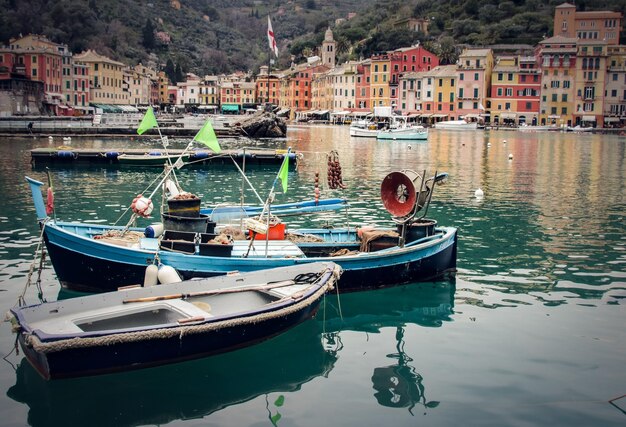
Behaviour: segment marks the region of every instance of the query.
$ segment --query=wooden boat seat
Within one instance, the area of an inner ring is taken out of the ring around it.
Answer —
[[[288,240],[269,240],[268,245],[267,258],[281,258],[286,257],[303,258],[305,255],[298,245]],[[231,257],[244,257],[248,251],[248,247],[251,241],[245,240],[234,240]],[[252,258],[265,257],[266,240],[255,241],[249,251],[248,257]],[[140,247],[145,250],[158,251],[158,239],[152,238],[142,238],[140,241]]]
[[[305,257],[304,252],[294,243],[288,240],[269,240],[267,247],[267,258],[280,258],[289,257],[300,258]],[[248,257],[253,258],[266,257],[266,240],[255,241],[252,244]],[[231,257],[244,257],[248,250],[251,241],[233,241],[233,248]]]

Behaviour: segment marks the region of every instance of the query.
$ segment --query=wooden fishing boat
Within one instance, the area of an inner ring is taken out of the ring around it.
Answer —
[[[224,245],[208,243],[215,233],[192,232],[180,238],[147,237],[142,228],[129,229],[98,224],[60,221],[47,216],[41,191],[42,183],[28,178],[49,256],[61,285],[79,291],[102,292],[114,290],[118,287],[143,283],[149,266],[162,264],[173,268],[180,277],[185,279],[223,275],[233,271],[246,272],[329,260],[340,265],[345,272],[338,288],[341,293],[414,282],[436,280],[456,270],[457,230],[453,227],[439,227],[436,222],[425,218],[414,219],[416,212],[429,204],[434,184],[448,175],[440,174],[427,180],[417,174],[394,172],[386,177],[381,188],[383,202],[397,224],[393,229],[358,230],[341,228],[335,229],[311,229],[282,232],[272,239],[272,228],[268,234],[270,239],[235,240]],[[420,186],[414,185],[422,179]],[[311,239],[299,240],[303,236]]]
[[[313,263],[244,274],[235,274],[207,279],[187,281],[158,286],[140,287],[11,309],[19,342],[28,360],[45,379],[91,375],[160,365],[225,352],[253,344],[275,336],[314,316],[323,295],[333,287],[342,270],[336,264],[328,263]]]

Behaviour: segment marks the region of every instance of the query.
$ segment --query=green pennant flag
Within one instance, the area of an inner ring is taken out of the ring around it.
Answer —
[[[136,132],[140,135],[146,131],[158,125],[152,108],[153,107],[149,107],[144,116]]]
[[[288,173],[289,157],[289,153],[285,153],[287,154],[284,154],[284,159],[278,174],[278,177],[281,181],[282,186],[283,190],[283,194],[287,192],[288,180]]]
[[[221,149],[219,144],[215,133],[210,121],[207,121],[194,138],[194,140],[204,144],[214,151],[216,153],[220,153]]]

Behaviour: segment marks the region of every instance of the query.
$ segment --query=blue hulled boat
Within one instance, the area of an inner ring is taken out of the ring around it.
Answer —
[[[144,283],[148,268],[155,265],[173,268],[181,279],[224,275],[232,271],[247,272],[330,260],[340,265],[344,271],[338,290],[343,293],[413,282],[434,280],[456,271],[457,229],[452,227],[438,227],[434,221],[423,218],[415,219],[416,213],[430,202],[433,185],[448,175],[440,174],[427,180],[416,174],[394,172],[384,179],[382,189],[383,202],[397,224],[397,229],[308,229],[286,234],[275,240],[256,239],[231,241],[224,245],[208,244],[207,239],[215,236],[208,233],[192,233],[178,242],[157,237],[146,237],[143,229],[129,229],[104,225],[58,221],[47,216],[41,191],[42,183],[28,178],[49,256],[61,285],[71,289],[93,292],[113,291],[119,287]],[[418,191],[415,184],[421,180]]]

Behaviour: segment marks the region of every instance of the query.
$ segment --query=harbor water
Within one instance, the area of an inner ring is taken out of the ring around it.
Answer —
[[[423,173],[448,172],[448,182],[436,187],[427,216],[459,229],[458,271],[454,280],[414,284],[368,292],[326,296],[315,318],[265,343],[234,352],[173,365],[111,375],[45,382],[15,349],[15,337],[8,322],[0,328],[0,390],[0,426],[300,426],[586,426],[626,426],[626,138],[615,135],[497,131],[431,131],[427,142],[380,141],[350,137],[346,126],[290,126],[287,140],[221,140],[222,148],[292,148],[304,157],[289,175],[287,193],[278,192],[275,203],[313,198],[316,172],[325,183],[327,154],[336,149],[346,189],[330,190],[322,184],[322,197],[347,197],[351,210],[282,219],[290,227],[393,225],[380,200],[380,183],[389,172],[408,169]],[[30,166],[30,148],[61,146],[109,149],[124,147],[158,148],[158,141],[115,139],[46,138],[7,138],[0,141],[0,306],[8,312],[23,292],[32,265],[34,285],[40,273],[33,261],[40,234],[24,175],[46,182],[46,168]],[[125,224],[127,206],[158,177],[158,169],[56,165],[49,170],[55,192],[56,217],[60,219]],[[235,167],[185,167],[176,174],[184,189],[201,196],[204,204],[239,203],[243,189],[246,203],[258,203],[257,196],[243,185]],[[61,289],[48,262],[40,275],[41,295],[35,285],[24,290],[26,303],[78,296]],[[271,166],[246,170],[261,199],[266,197],[279,169]],[[173,142],[174,148],[184,148],[186,141]],[[480,187],[483,197],[474,196]]]

